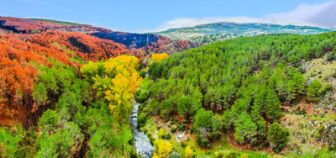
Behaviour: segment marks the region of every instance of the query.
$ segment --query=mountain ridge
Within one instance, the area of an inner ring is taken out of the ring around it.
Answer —
[[[308,26],[290,25],[292,24],[285,25],[266,23],[245,23],[223,22],[219,22],[217,23],[213,23],[197,25],[192,27],[173,28],[163,31],[157,33],[160,35],[167,36],[168,38],[175,39],[191,40],[192,41],[202,43],[209,43],[222,40],[234,38],[242,36],[250,36],[270,34],[317,34],[327,32],[331,32],[336,31],[336,29],[330,28],[325,28],[313,26]]]
[[[172,40],[166,37],[157,34],[151,33],[132,33],[119,31],[115,31],[108,29],[100,27],[96,27],[91,25],[85,24],[81,24],[56,20],[46,19],[26,18],[4,17],[0,17],[0,33],[4,34],[9,32],[21,34],[32,34],[41,33],[49,31],[72,32],[77,32],[86,34],[90,36],[94,36],[99,38],[108,40],[125,45],[129,49],[138,49],[142,51],[147,54],[149,54],[152,52],[166,52],[171,53],[187,49],[192,47],[196,47],[198,44],[185,40]]]
[[[192,26],[178,27],[174,27],[170,28],[160,31],[155,31],[158,33],[167,31],[171,30],[175,30],[187,28],[192,28],[202,26],[217,24],[233,24],[237,25],[242,24],[248,24],[265,25],[282,26],[290,26],[307,27],[318,28],[327,29],[336,30],[336,28],[325,27],[319,26],[302,25],[296,24],[279,24],[275,23],[259,22],[236,22],[223,21],[219,22],[213,22],[201,24],[194,25]]]

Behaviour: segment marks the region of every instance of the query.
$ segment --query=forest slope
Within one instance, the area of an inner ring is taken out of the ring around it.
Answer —
[[[334,129],[335,125],[335,86],[332,82],[336,72],[331,72],[322,80],[317,76],[306,76],[304,71],[309,71],[303,64],[316,59],[325,59],[326,64],[333,62],[336,52],[336,33],[331,33],[317,35],[276,35],[241,38],[208,45],[202,47],[171,55],[168,59],[152,64],[149,69],[149,77],[142,88],[138,95],[138,101],[144,102],[144,106],[139,122],[151,137],[153,141],[165,141],[174,145],[170,152],[174,151],[184,154],[187,148],[191,148],[200,155],[199,146],[208,149],[210,155],[220,151],[214,150],[217,146],[212,147],[212,143],[218,145],[218,141],[225,137],[242,147],[249,149],[266,149],[270,147],[274,152],[278,153],[285,149],[285,153],[302,154],[302,151],[312,152],[304,146],[312,142],[317,142],[321,148],[312,148],[320,150],[330,149],[330,155],[335,147]],[[316,105],[331,93],[329,102],[333,105],[327,106],[322,106],[320,113],[315,113],[315,118],[300,125],[287,122],[290,114],[297,114],[301,116],[310,118],[305,108],[309,105]],[[309,137],[310,142],[293,142],[294,136],[293,130],[305,127],[308,132],[317,134],[311,138],[309,134],[300,133],[304,140]],[[186,141],[176,142],[174,138],[179,139],[182,133],[187,134]],[[154,123],[159,122],[158,118],[164,122],[168,122],[168,126]],[[189,143],[193,141],[195,135],[199,147]],[[317,127],[313,128],[309,127],[315,123]],[[185,144],[191,145],[185,149]],[[325,68],[322,73],[329,70]],[[325,121],[315,122],[319,120]]]

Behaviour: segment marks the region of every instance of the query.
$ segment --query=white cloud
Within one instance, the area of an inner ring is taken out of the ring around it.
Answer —
[[[258,22],[262,22],[262,20],[260,19],[248,17],[206,17],[204,18],[180,18],[167,21],[156,29],[155,31],[160,31],[165,30],[171,28],[190,27],[198,25],[211,23],[222,22],[230,22],[243,23]]]
[[[191,27],[194,26],[204,24],[220,22],[224,22],[247,23],[261,23],[284,24],[307,25],[313,26],[326,27],[336,27],[336,0],[332,0],[327,2],[318,4],[299,4],[296,8],[292,10],[287,12],[277,13],[272,13],[264,16],[260,18],[248,17],[240,16],[242,17],[216,17],[194,18],[179,18],[167,21],[157,28],[157,29],[149,31],[162,31],[171,28]],[[143,32],[148,32],[148,30],[144,30]]]
[[[324,27],[336,27],[336,0],[332,0],[327,2],[319,4],[301,4],[297,6],[294,10],[287,12],[270,14],[264,17],[267,19],[279,21],[282,21],[286,23],[297,23],[307,25],[317,26]]]

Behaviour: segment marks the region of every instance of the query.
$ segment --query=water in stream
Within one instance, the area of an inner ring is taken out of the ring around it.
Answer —
[[[139,105],[141,104],[135,103],[133,109],[130,121],[132,127],[133,137],[135,144],[136,152],[143,158],[151,158],[153,154],[154,149],[149,139],[145,133],[140,131],[138,128],[137,117],[138,119],[138,113]]]

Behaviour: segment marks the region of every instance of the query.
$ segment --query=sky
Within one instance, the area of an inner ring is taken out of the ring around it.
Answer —
[[[247,22],[253,22],[283,24],[288,24],[307,25],[325,27],[336,27],[336,0],[1,0],[0,11],[0,16],[7,16],[27,18],[43,18],[81,23],[108,28],[119,31],[138,32],[151,32],[160,31],[171,28],[194,26],[200,24],[219,22],[225,21],[242,23]]]

